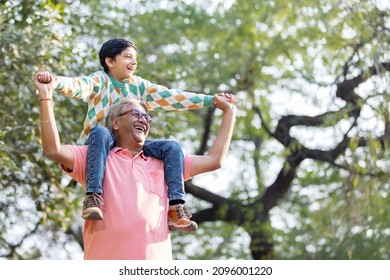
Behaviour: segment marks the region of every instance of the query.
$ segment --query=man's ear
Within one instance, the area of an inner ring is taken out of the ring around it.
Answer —
[[[106,57],[105,60],[106,65],[110,68],[113,67],[113,59],[109,57]]]
[[[112,124],[111,125],[113,129],[113,130],[117,131],[119,128],[118,122],[117,118],[113,118],[112,120]]]

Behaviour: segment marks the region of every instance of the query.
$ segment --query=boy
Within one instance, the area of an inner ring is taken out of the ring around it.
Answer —
[[[112,105],[126,98],[136,98],[145,102],[148,108],[152,110],[181,110],[202,108],[214,105],[214,96],[210,96],[177,90],[154,84],[138,76],[133,75],[137,67],[137,48],[132,42],[125,39],[111,39],[103,44],[99,52],[100,63],[104,70],[98,71],[89,75],[74,78],[55,76],[46,71],[41,71],[36,74],[36,79],[40,82],[45,83],[52,82],[58,92],[71,98],[82,99],[88,103],[88,110],[84,123],[84,127],[79,139],[79,143],[88,145],[86,195],[83,205],[82,218],[89,220],[102,220],[103,191],[102,184],[108,153],[115,145],[115,136],[106,128],[108,111]],[[176,141],[170,140],[147,140],[143,148],[144,155],[164,161],[164,173],[168,187],[169,210],[168,215],[169,228],[189,232],[197,231],[197,224],[190,220],[191,214],[188,209],[184,206],[185,200],[184,184],[183,180],[184,158],[180,145]],[[234,97],[230,95],[224,96],[230,102],[235,102]],[[150,123],[151,119],[145,117],[146,121]]]

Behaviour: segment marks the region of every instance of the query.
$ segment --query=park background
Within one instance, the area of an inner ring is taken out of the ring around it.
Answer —
[[[35,72],[43,68],[63,77],[89,74],[99,69],[98,52],[102,43],[111,38],[125,38],[133,41],[139,47],[137,76],[168,87],[203,93],[232,92],[237,96],[238,116],[228,157],[222,170],[197,177],[186,183],[188,198],[187,204],[200,228],[195,234],[171,232],[174,258],[179,260],[322,259],[390,259],[390,117],[389,113],[390,49],[390,6],[387,1],[371,0],[300,0],[172,1],[136,0],[132,1],[15,0],[0,2],[0,182],[0,259],[82,259],[82,233],[81,206],[84,195],[81,187],[64,175],[58,165],[43,157],[40,145],[39,120],[39,102],[31,79]],[[188,111],[152,112],[154,119],[150,138],[172,138],[181,142],[185,153],[204,154],[212,142],[221,120],[221,113],[213,108]],[[55,95],[55,110],[62,143],[75,143],[81,130],[86,110],[86,103]]]

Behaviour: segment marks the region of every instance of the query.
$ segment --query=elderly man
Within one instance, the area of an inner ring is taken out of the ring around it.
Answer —
[[[168,207],[167,188],[164,178],[163,162],[154,158],[145,156],[141,151],[150,130],[151,118],[147,113],[146,107],[139,100],[127,99],[119,102],[111,107],[109,114],[109,128],[117,140],[115,148],[111,150],[108,158],[104,181],[105,217],[104,221],[92,221],[86,220],[84,226],[84,259],[171,259],[172,251],[168,222]],[[85,188],[86,178],[86,166],[87,146],[62,145],[56,125],[52,102],[53,87],[51,83],[44,84],[35,80],[35,85],[39,92],[42,146],[44,154],[51,159],[59,163],[65,171]],[[223,119],[217,136],[208,154],[203,156],[186,156],[185,161],[185,170],[183,175],[186,180],[198,174],[215,170],[220,168],[229,148],[236,115],[236,107],[228,102],[234,98],[228,94],[221,94],[215,98],[216,107],[223,111]],[[188,213],[176,213],[180,218]]]

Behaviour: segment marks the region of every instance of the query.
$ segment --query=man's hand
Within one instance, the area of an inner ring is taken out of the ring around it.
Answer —
[[[59,82],[59,79],[54,75],[47,71],[38,71],[35,75],[35,77],[39,82],[47,84],[48,83],[52,83],[53,88],[56,88]]]
[[[221,94],[216,94],[214,97],[214,102],[216,107],[221,110],[224,111],[227,109],[233,109],[235,108],[234,104],[236,101],[236,99],[234,95],[227,93],[219,93]]]
[[[56,82],[53,80],[57,80],[55,77],[48,72],[46,71],[40,71],[35,74],[34,79],[34,84],[36,88],[39,92],[39,95],[40,99],[52,99],[53,93],[55,88],[58,83],[58,81]]]
[[[53,76],[50,72],[46,71],[38,71],[35,75],[36,79],[40,82],[43,83],[49,83],[53,80]]]
[[[224,99],[231,104],[235,104],[236,102],[236,98],[233,94],[227,93],[219,93],[214,95],[214,103],[216,106],[216,97],[219,97]]]

